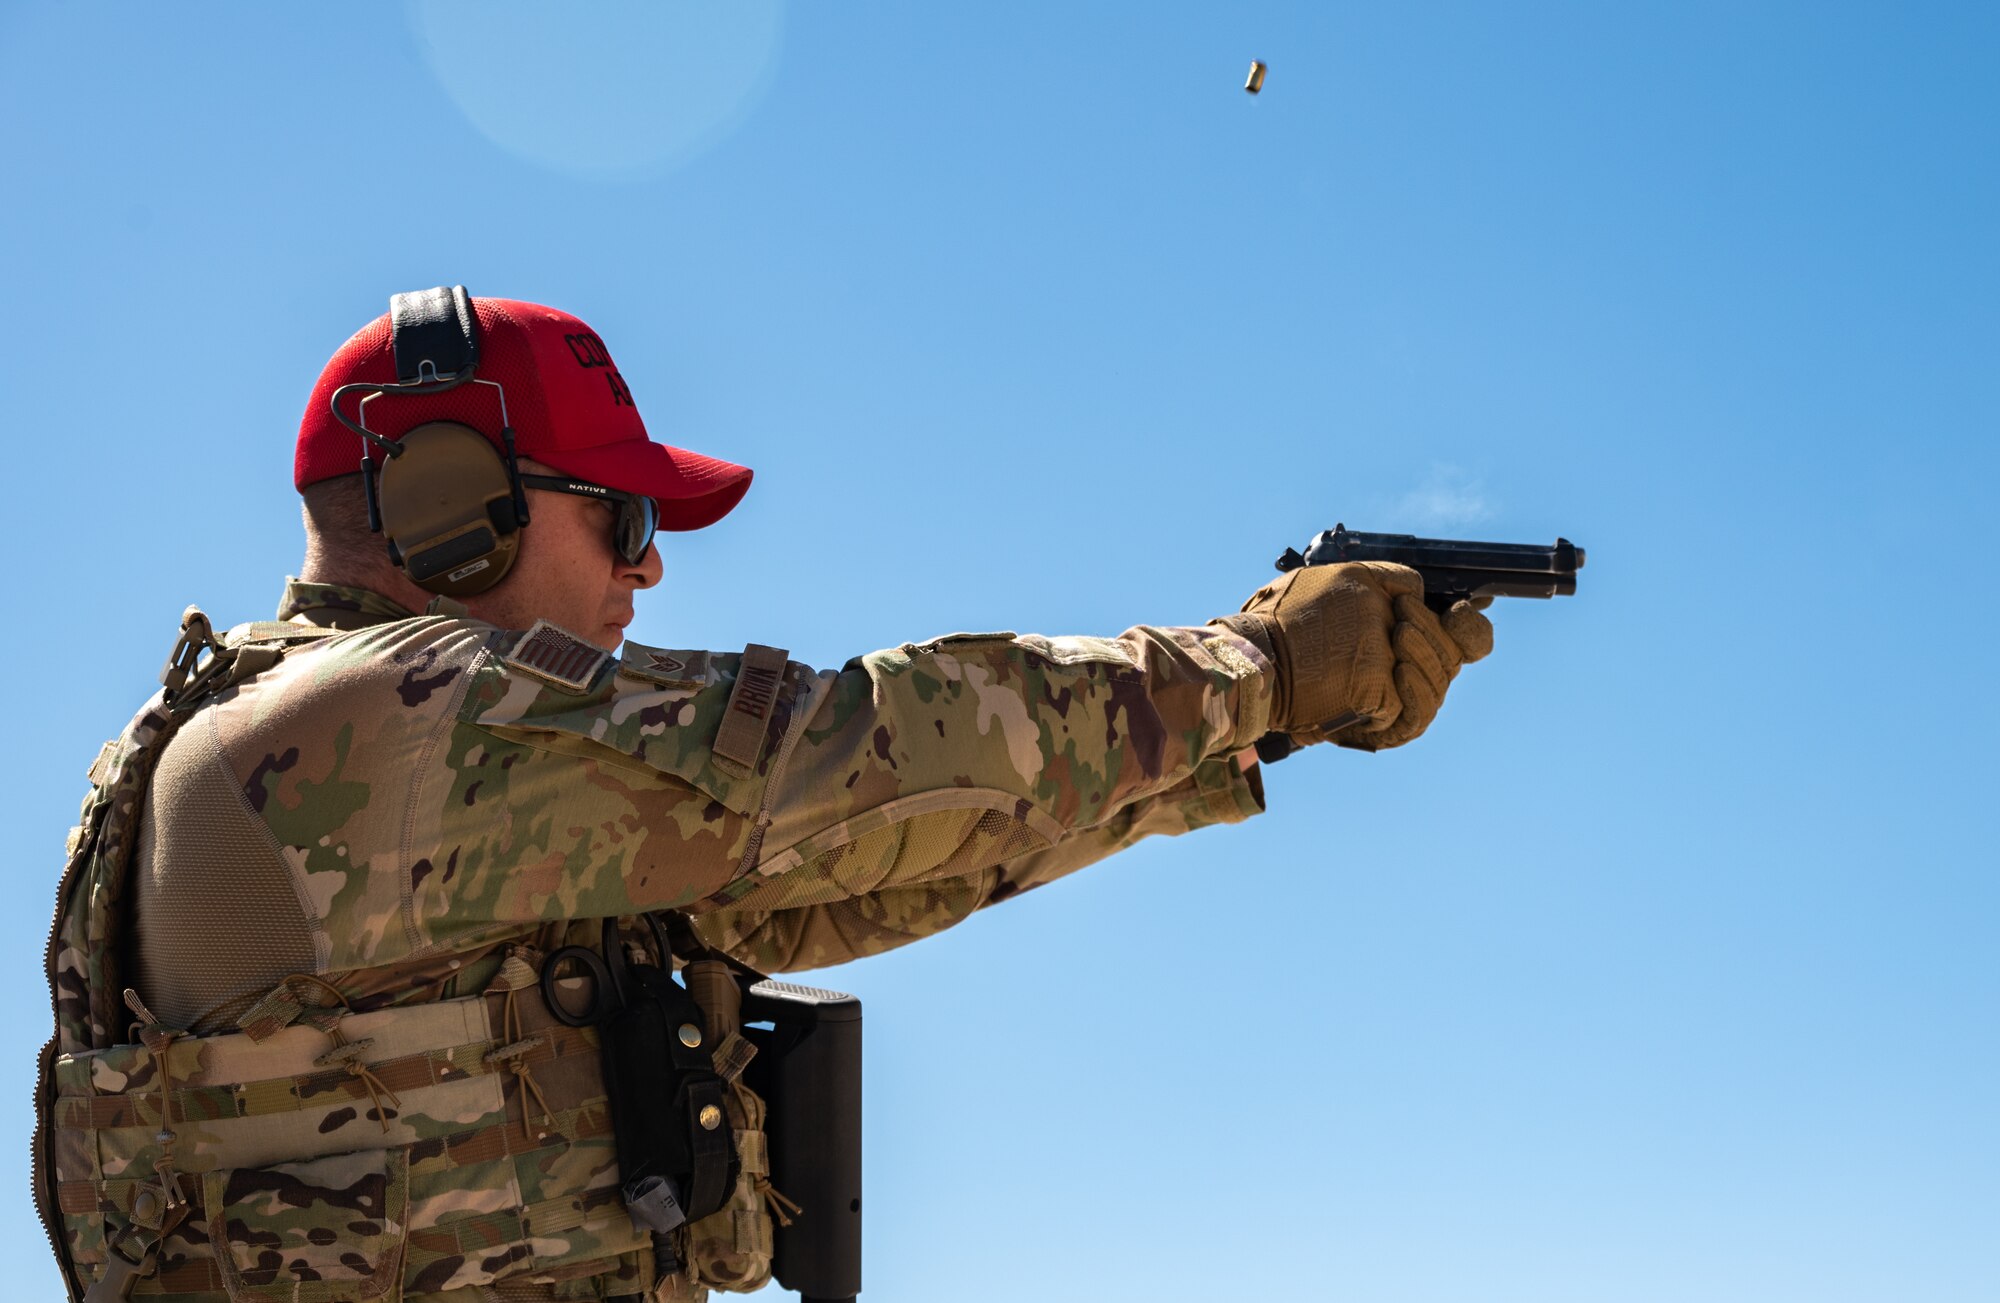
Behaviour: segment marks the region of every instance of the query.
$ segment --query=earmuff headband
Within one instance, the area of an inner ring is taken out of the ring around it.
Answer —
[[[390,303],[390,345],[397,376],[395,382],[360,382],[338,386],[329,401],[336,420],[363,437],[361,469],[371,529],[387,536],[390,558],[423,588],[455,596],[480,591],[503,578],[512,563],[518,530],[529,521],[503,385],[475,376],[479,355],[478,320],[463,285],[392,295]],[[395,440],[367,428],[368,404],[382,397],[433,395],[470,383],[493,387],[500,403],[499,460],[505,476],[499,494],[474,487],[486,477],[471,472],[482,460],[487,437],[461,425],[462,440],[429,423]],[[385,523],[384,476],[399,483],[397,521]],[[426,465],[405,472],[391,469],[411,465],[405,458],[420,441],[429,451],[419,458]],[[344,397],[365,390],[352,419],[341,409]],[[460,485],[475,497],[457,501]],[[388,460],[376,460],[377,447]]]
[[[479,355],[477,321],[464,285],[394,294],[390,302],[391,345],[399,384],[430,384],[468,377],[476,367]]]
[[[367,446],[380,447],[388,457],[400,456],[403,450],[399,443],[366,429],[365,422],[349,417],[341,407],[348,394],[365,390],[369,397],[385,394],[432,394],[451,389],[473,378],[479,355],[477,318],[464,285],[395,294],[390,301],[391,350],[399,379],[394,382],[357,382],[338,386],[329,398],[330,410],[335,419],[364,439],[362,472],[371,473],[373,465]],[[502,433],[511,446],[510,425]],[[503,392],[503,426],[507,426]]]

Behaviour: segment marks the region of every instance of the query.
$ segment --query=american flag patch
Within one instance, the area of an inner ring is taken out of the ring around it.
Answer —
[[[540,620],[520,636],[512,650],[501,658],[504,663],[576,693],[585,692],[609,657],[608,653],[545,620]]]

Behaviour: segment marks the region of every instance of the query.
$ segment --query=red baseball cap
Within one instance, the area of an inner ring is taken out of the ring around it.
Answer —
[[[519,454],[595,484],[654,498],[661,528],[682,531],[702,528],[723,518],[748,491],[751,469],[650,440],[629,389],[597,334],[575,316],[537,304],[498,298],[472,299],[479,330],[478,379],[500,384]],[[295,453],[296,488],[359,470],[363,441],[334,417],[328,402],[340,385],[397,381],[388,313],[351,336],[322,371],[301,422]],[[383,396],[367,403],[366,428],[393,440],[428,422],[453,420],[479,430],[499,448],[502,419],[500,391],[487,384],[465,384],[436,394]],[[343,398],[343,413],[357,421],[364,392]]]

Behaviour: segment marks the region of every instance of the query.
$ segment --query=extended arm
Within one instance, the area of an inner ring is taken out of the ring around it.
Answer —
[[[766,971],[781,972],[823,967],[885,951],[943,930],[982,908],[1005,901],[1099,861],[1149,836],[1177,834],[1212,825],[1242,821],[1264,810],[1262,787],[1255,767],[1244,770],[1233,757],[1207,759],[1179,784],[1124,806],[1103,822],[1067,833],[1053,844],[976,868],[818,904],[779,909],[724,908],[696,918],[696,927],[709,942]]]
[[[881,652],[852,662],[825,687],[796,750],[773,778],[772,813],[758,867],[713,897],[705,931],[757,963],[781,969],[827,964],[892,947],[942,929],[988,905],[1088,864],[1147,835],[1242,819],[1262,807],[1257,791],[1228,756],[1255,738],[1268,720],[1271,686],[1268,662],[1255,644],[1223,629],[1138,628],[1116,639],[968,636]]]

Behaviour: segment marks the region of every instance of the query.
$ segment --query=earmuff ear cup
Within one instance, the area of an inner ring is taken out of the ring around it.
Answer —
[[[482,592],[502,581],[516,559],[520,539],[509,475],[501,454],[481,433],[457,423],[435,422],[415,428],[401,438],[402,453],[385,460],[378,469],[378,495],[383,533],[412,581],[428,592],[457,598]]]

